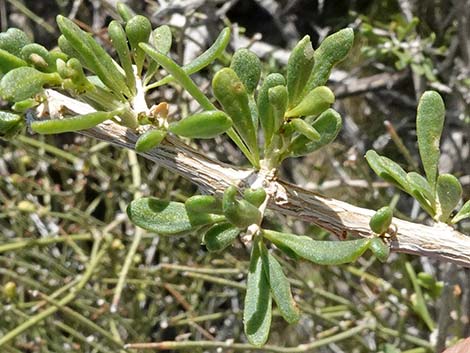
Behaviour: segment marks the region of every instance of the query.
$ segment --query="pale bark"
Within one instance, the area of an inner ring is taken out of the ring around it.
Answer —
[[[328,198],[272,177],[268,172],[265,187],[272,197],[268,205],[269,209],[313,223],[342,238],[348,233],[364,237],[374,236],[368,225],[370,217],[374,214],[373,210],[358,207],[332,198]],[[208,193],[220,194],[230,185],[248,186],[259,180],[259,175],[251,170],[234,167],[208,158],[175,138],[168,137],[161,146],[141,155],[188,179]],[[438,224],[431,226],[410,222],[394,218],[393,223],[398,231],[391,241],[392,251],[428,256],[439,260],[452,262],[470,268],[470,237],[463,234],[444,224]],[[129,129],[115,123],[108,121],[92,129],[80,133],[108,142],[116,146],[133,149],[138,136]],[[64,106],[77,113],[87,112],[84,104],[75,105],[73,100],[51,90],[47,90],[50,106]],[[49,113],[54,114],[53,110]]]

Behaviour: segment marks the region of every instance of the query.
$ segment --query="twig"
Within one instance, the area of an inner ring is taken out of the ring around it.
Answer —
[[[125,345],[125,348],[132,349],[174,350],[179,351],[185,349],[190,349],[199,348],[210,349],[227,348],[236,351],[256,351],[280,353],[294,353],[311,352],[317,348],[352,337],[375,326],[371,323],[364,323],[353,328],[332,336],[314,341],[307,344],[302,344],[296,347],[282,347],[271,345],[267,345],[260,347],[253,346],[250,344],[217,341],[185,341],[181,342],[173,341],[167,341],[152,343],[138,343]]]
[[[87,268],[80,281],[76,286],[71,289],[69,294],[57,302],[59,306],[64,306],[74,300],[81,289],[86,285],[93,274],[101,259],[106,252],[108,246],[103,246],[96,256],[91,260]],[[0,338],[0,347],[4,345],[26,330],[44,320],[59,310],[58,306],[52,306],[33,316]]]
[[[374,214],[373,210],[362,208],[334,199],[325,197],[280,180],[275,180],[270,182],[268,189],[277,191],[270,201],[268,208],[315,224],[341,237],[348,233],[364,237],[373,237],[374,235],[369,226],[370,217]],[[178,140],[169,136],[159,148],[141,155],[186,178],[201,188],[204,192],[222,195],[226,188],[231,185],[249,185],[257,173],[252,170],[238,168],[212,160]],[[451,262],[470,268],[470,237],[466,236],[449,226],[442,224],[428,226],[394,218],[393,222],[397,228],[397,235],[392,239],[391,246],[392,251],[431,257],[438,260]],[[138,136],[130,130],[113,122],[109,121],[92,129],[80,132],[84,135],[106,141],[120,147],[133,149]],[[47,90],[49,100],[55,100],[57,105],[64,105],[71,110],[80,114],[83,103],[75,106],[73,100],[51,90]]]

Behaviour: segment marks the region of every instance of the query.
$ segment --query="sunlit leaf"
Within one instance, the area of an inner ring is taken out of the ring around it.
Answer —
[[[251,95],[254,91],[258,84],[260,78],[261,70],[261,63],[257,55],[248,49],[243,48],[237,50],[234,54],[231,61],[230,68],[235,71],[235,72],[245,86],[247,93]]]
[[[0,50],[0,73],[6,73],[9,71],[22,66],[26,66],[27,64],[25,61],[10,53],[5,50],[1,49]]]
[[[143,134],[139,136],[138,140],[136,141],[135,148],[136,152],[146,152],[154,148],[158,147],[165,137],[167,133],[166,131],[158,129],[150,129]]]
[[[189,213],[204,213],[223,214],[222,205],[222,200],[211,195],[195,195],[185,200],[185,207]]]
[[[236,200],[237,190],[234,186],[231,186],[225,190],[223,198],[223,210],[224,214],[228,221],[239,228],[245,228],[252,224],[259,224],[261,220],[262,215],[258,208],[253,205],[249,202],[245,200]]]
[[[309,36],[307,35],[299,41],[292,51],[289,57],[287,67],[287,85],[289,108],[292,108],[298,104],[303,97],[303,92],[311,73],[314,63],[314,51]]]
[[[337,265],[352,262],[362,255],[369,248],[370,239],[364,238],[355,240],[339,241],[317,241],[305,236],[298,235],[267,230],[263,230],[263,236],[271,241],[275,244],[279,244],[289,248],[299,256],[314,263],[324,265]]]
[[[110,38],[111,42],[117,53],[122,67],[124,69],[126,78],[125,78],[128,86],[131,91],[135,93],[135,76],[132,65],[131,53],[128,45],[128,41],[127,36],[124,29],[118,21],[114,20],[109,23],[108,29],[108,34]]]
[[[244,192],[243,196],[245,200],[249,202],[256,207],[258,207],[262,205],[265,200],[267,195],[265,190],[263,188],[251,189],[253,188],[248,188],[244,190]]]
[[[418,107],[416,125],[419,151],[427,179],[433,190],[435,190],[438,171],[438,165],[440,153],[439,146],[443,128],[445,116],[445,110],[444,103],[440,95],[434,91],[427,91],[421,96]]]
[[[300,156],[305,155],[317,150],[333,141],[338,134],[342,126],[342,120],[340,114],[332,109],[328,109],[320,115],[318,119],[313,122],[312,126],[320,135],[320,140],[316,141],[312,141],[303,135],[296,137],[291,143],[289,150],[292,156]]]
[[[316,50],[314,56],[315,63],[313,68],[312,73],[306,86],[306,92],[310,91],[314,88],[326,84],[333,67],[344,59],[352,47],[354,39],[354,32],[350,27],[339,31],[328,36],[324,39]]]
[[[396,163],[390,159],[386,157],[378,155],[375,151],[369,150],[366,154],[366,159],[369,165],[374,171],[378,176],[391,183],[403,190],[408,192],[409,188],[407,177],[407,173]]]
[[[99,77],[101,81],[117,95],[120,96],[124,95],[129,96],[131,95],[126,83],[125,77],[118,69],[114,61],[106,51],[87,33],[82,30],[71,20],[63,16],[59,15],[57,18],[57,23],[61,32],[67,41],[62,43],[64,46],[66,42],[73,49],[73,53],[77,53],[80,60],[84,66],[89,68]]]
[[[147,17],[139,15],[136,15],[129,20],[126,24],[125,29],[134,58],[134,61],[137,67],[137,73],[140,74],[142,70],[143,64],[145,60],[145,53],[143,49],[138,45],[141,43],[148,43],[152,29],[151,23]]]
[[[456,177],[450,174],[442,174],[437,178],[436,192],[438,200],[440,207],[440,215],[439,220],[445,222],[447,221],[450,215],[460,201],[462,194],[462,187],[460,183]]]
[[[60,84],[62,81],[61,77],[56,73],[43,73],[31,67],[25,67],[27,66],[14,69],[10,71],[4,76],[2,78],[0,82],[0,97],[6,100],[14,102],[22,101],[31,97],[40,92],[45,85],[55,86]]]
[[[233,69],[227,68],[223,68],[215,74],[212,84],[214,95],[223,107],[225,112],[230,116],[233,122],[233,127],[242,138],[251,151],[254,155],[258,155],[257,135],[250,110],[248,94],[244,85]]]
[[[60,119],[37,120],[31,123],[31,129],[36,132],[42,134],[53,134],[78,131],[92,128],[101,123],[113,117],[114,113],[112,112],[102,112],[99,111],[82,115],[78,115],[66,118]]]
[[[5,32],[0,32],[0,48],[13,55],[19,57],[21,56],[21,49],[26,45],[32,43],[30,39],[25,32],[17,28],[10,28]]]
[[[303,120],[299,118],[295,118],[297,119],[292,119],[290,123],[294,130],[308,138],[310,140],[315,141],[319,141],[321,137],[320,133],[312,126]]]
[[[369,225],[373,232],[377,234],[381,234],[386,233],[391,223],[393,216],[393,212],[391,207],[386,206],[376,211],[376,213],[370,218]]]
[[[182,70],[188,75],[192,74],[199,71],[210,64],[215,60],[222,55],[230,40],[230,28],[227,27],[223,29],[213,44],[203,53],[197,57],[187,64],[182,67]],[[151,85],[153,87],[157,87],[166,84],[175,80],[175,78],[171,75],[170,75]],[[161,51],[158,46],[156,48]],[[156,45],[155,41],[153,45]]]
[[[455,215],[451,221],[453,224],[458,222],[464,219],[469,218],[470,218],[470,200],[466,202],[456,215]]]
[[[285,85],[285,78],[281,74],[277,73],[272,73],[267,76],[264,80],[258,92],[257,101],[257,105],[259,116],[259,120],[264,133],[265,142],[265,146],[267,146],[271,143],[272,137],[275,131],[276,131],[275,126],[279,125],[275,121],[275,117],[272,104],[270,102],[268,93],[270,89],[277,86],[281,86]]]
[[[272,298],[269,283],[264,271],[258,241],[254,242],[251,255],[247,283],[247,290],[245,295],[245,299],[243,315],[244,327],[245,333],[250,343],[257,346],[261,346],[265,344],[268,338],[269,334],[272,317]]]
[[[283,318],[289,323],[293,323],[298,321],[300,317],[299,310],[293,298],[289,282],[283,271],[281,266],[272,254],[271,255],[263,244],[261,244],[261,253],[264,271],[269,282],[272,296]]]
[[[411,172],[407,174],[407,178],[409,185],[411,193],[414,197],[417,192],[419,192],[426,199],[429,205],[433,208],[435,207],[435,198],[431,186],[428,181],[424,177],[419,174],[415,172]]]
[[[379,237],[378,237],[371,239],[369,248],[376,257],[380,262],[386,262],[386,261],[390,254],[390,249],[389,245],[384,242],[384,240]]]
[[[24,123],[24,119],[22,116],[8,112],[0,111],[0,136],[7,139],[13,137],[23,127]]]
[[[209,214],[196,214],[188,213],[183,203],[166,201],[151,197],[147,197],[132,201],[127,209],[127,213],[131,221],[138,226],[147,230],[164,235],[174,235],[188,232],[200,226],[216,223],[225,220],[224,216]]]
[[[301,100],[299,104],[286,112],[285,116],[288,117],[311,116],[316,116],[323,112],[331,106],[335,102],[335,97],[332,91],[328,87],[324,86],[319,86],[321,87],[317,87],[311,91]]]
[[[208,139],[213,138],[227,131],[232,125],[232,120],[225,112],[214,110],[216,111],[206,111],[192,115],[169,125],[169,131],[177,135],[190,138]]]
[[[236,238],[237,238],[241,231],[240,229],[235,227],[229,223],[221,223],[213,226],[206,232],[204,236],[203,241],[208,251],[215,252],[221,251],[231,245]]]

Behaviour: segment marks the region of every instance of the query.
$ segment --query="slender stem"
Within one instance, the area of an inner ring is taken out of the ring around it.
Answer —
[[[110,353],[113,352],[102,345],[98,343],[93,340],[89,340],[82,334],[73,328],[63,323],[58,321],[54,321],[54,325],[77,339],[82,342],[91,346],[97,350],[97,351],[106,353]]]
[[[41,17],[36,14],[32,11],[20,1],[18,0],[6,0],[9,2],[21,12],[26,16],[36,23],[42,27],[49,33],[54,35],[56,32],[55,28],[52,26]]]
[[[118,307],[127,276],[134,257],[137,251],[141,241],[144,234],[143,230],[140,228],[136,228],[132,243],[126,256],[124,263],[120,272],[118,282],[116,286],[115,291],[110,309],[110,312],[113,313],[117,312]],[[132,177],[132,184],[135,190],[134,195],[135,200],[136,199],[142,196],[139,190],[141,185],[141,175],[136,153],[129,149],[128,154],[129,162],[131,167]]]
[[[195,348],[206,349],[221,350],[226,349],[230,351],[255,351],[279,353],[295,353],[310,352],[320,347],[330,344],[335,343],[354,336],[361,333],[366,330],[372,329],[373,325],[369,323],[366,323],[332,336],[317,340],[306,344],[302,344],[296,347],[284,347],[269,345],[258,347],[249,344],[237,343],[233,343],[225,341],[186,341],[182,342],[172,341],[167,341],[152,343],[141,343],[129,344],[124,347],[132,349],[174,350],[195,349]]]
[[[141,43],[140,45],[150,57],[156,61],[178,81],[184,88],[201,106],[205,110],[218,110],[215,106],[199,88],[183,69],[170,58],[160,53],[147,44]],[[231,138],[249,160],[251,164],[257,168],[259,168],[259,161],[248,149],[233,128],[232,128],[227,131],[227,135]]]
[[[76,235],[68,235],[56,237],[43,238],[37,239],[23,240],[15,241],[10,243],[2,244],[0,246],[0,253],[8,252],[9,251],[16,250],[28,247],[37,246],[44,246],[52,244],[68,242],[77,241],[83,241],[92,240],[93,236],[90,234],[80,234]]]
[[[185,266],[174,264],[167,263],[163,263],[158,266],[158,269],[168,269],[172,270],[190,272],[206,274],[213,275],[223,275],[221,274],[230,275],[237,275],[243,272],[239,269],[226,268],[222,269],[212,268],[205,268]]]
[[[15,138],[21,142],[29,145],[39,149],[41,148],[47,152],[70,162],[74,165],[79,165],[83,163],[83,160],[76,156],[63,150],[39,140],[35,139],[23,135],[19,135]]]
[[[120,348],[124,347],[123,346],[122,342],[116,339],[107,331],[89,319],[79,313],[68,307],[60,304],[58,301],[42,293],[39,293],[42,299],[58,308],[61,311],[71,318],[89,328],[92,332],[96,331],[104,337],[111,343],[115,345]]]
[[[37,314],[10,331],[0,338],[0,347],[6,344],[20,334],[39,323],[59,310],[57,306],[52,306]],[[106,252],[108,246],[104,246],[98,253],[96,257],[92,258],[87,269],[76,286],[71,289],[69,294],[57,302],[60,306],[64,306],[74,300],[76,296],[87,283],[89,281],[100,261]]]
[[[242,290],[246,290],[246,286],[242,283],[237,282],[218,277],[216,277],[208,275],[188,272],[188,273],[183,274],[187,277],[198,279],[209,282],[225,286],[236,288]]]

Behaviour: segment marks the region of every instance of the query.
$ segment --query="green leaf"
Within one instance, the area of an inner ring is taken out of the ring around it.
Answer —
[[[368,248],[370,243],[370,239],[364,238],[355,240],[339,241],[317,241],[305,236],[301,236],[293,234],[284,233],[268,230],[263,230],[263,236],[271,241],[276,245],[279,244],[290,249],[302,258],[317,264],[324,265],[337,265],[352,262],[362,255]]]
[[[291,108],[295,107],[301,100],[303,96],[304,89],[311,74],[314,63],[314,51],[309,36],[307,35],[299,41],[292,51],[289,57],[287,67],[287,80],[288,102],[288,107]]]
[[[41,103],[32,98],[28,98],[28,99],[21,101],[17,102],[11,106],[13,111],[23,113],[32,108],[40,104]]]
[[[7,50],[0,49],[0,73],[6,73],[16,68],[24,66],[27,66],[27,63],[23,60],[12,54],[6,51]]]
[[[215,110],[215,107],[183,69],[178,65],[170,58],[160,52],[156,49],[149,45],[145,43],[140,43],[140,47],[154,60],[159,64],[178,81],[199,104],[206,110]]]
[[[257,106],[258,110],[259,118],[264,135],[265,142],[265,146],[269,146],[271,142],[273,135],[277,130],[276,127],[283,121],[283,117],[284,113],[282,115],[282,121],[277,123],[278,118],[274,113],[272,104],[270,102],[268,93],[270,89],[277,86],[281,86],[285,85],[285,78],[281,74],[277,73],[272,73],[267,76],[264,80],[258,92],[257,101]]]
[[[31,129],[35,132],[42,134],[53,134],[83,130],[91,128],[113,117],[115,112],[101,112],[97,112],[60,119],[38,120],[31,123]]]
[[[249,188],[244,190],[244,194],[243,195],[244,199],[253,205],[258,208],[262,205],[265,200],[267,195],[265,190],[263,188],[251,189],[253,188]]]
[[[152,29],[151,23],[146,16],[136,15],[127,21],[125,28],[126,33],[133,53],[135,63],[137,67],[137,74],[141,74],[143,66],[145,59],[145,53],[143,49],[138,45],[141,43],[148,43]]]
[[[303,120],[299,118],[295,118],[290,121],[290,123],[294,130],[308,138],[309,140],[314,141],[318,141],[322,138],[321,137],[320,133],[313,127]]]
[[[297,322],[300,317],[300,313],[293,298],[289,282],[282,270],[282,268],[278,261],[269,253],[264,244],[260,243],[263,268],[271,289],[271,294],[283,318],[290,324]]]
[[[89,68],[99,77],[101,81],[119,97],[123,95],[130,96],[130,92],[126,84],[125,76],[118,70],[114,61],[100,45],[87,33],[83,31],[72,21],[60,15],[57,18],[57,23],[61,32],[67,41],[62,43],[64,49],[69,45],[80,56],[76,57],[81,61],[84,66]]]
[[[221,111],[216,110],[214,111],[206,111],[192,115],[169,125],[169,131],[177,135],[190,138],[211,139],[225,132],[231,128],[232,124],[231,118],[225,113]]]
[[[244,85],[248,94],[251,95],[254,91],[258,84],[260,78],[261,70],[261,63],[257,55],[251,51],[247,49],[242,48],[237,50],[234,54],[231,61],[230,67],[236,74]]]
[[[203,241],[206,246],[207,250],[211,252],[218,252],[223,250],[232,244],[235,239],[239,236],[241,230],[235,227],[229,223],[221,223],[213,226],[206,232],[204,236]]]
[[[223,29],[216,40],[206,51],[186,65],[182,67],[183,71],[188,75],[195,73],[206,67],[219,57],[224,51],[228,44],[230,40],[230,28],[227,27]],[[171,75],[151,85],[153,89],[154,88],[171,82],[176,79]]]
[[[386,157],[380,156],[373,150],[369,150],[366,154],[366,159],[369,165],[374,171],[380,177],[407,192],[409,192],[410,187],[409,186],[407,178],[407,173],[396,163],[390,159]]]
[[[21,49],[26,45],[32,43],[32,42],[26,34],[25,32],[17,28],[10,28],[5,32],[0,33],[0,48],[15,56],[20,57],[21,55]]]
[[[419,151],[428,182],[434,191],[436,187],[436,180],[438,173],[438,165],[440,153],[439,149],[439,145],[444,123],[445,115],[445,108],[444,103],[440,95],[434,91],[426,91],[421,97],[417,110],[417,116],[416,125]]]
[[[222,201],[218,198],[211,195],[195,195],[185,200],[185,207],[189,213],[206,213],[219,214],[223,214],[222,205]]]
[[[170,51],[172,43],[172,33],[170,27],[166,25],[163,25],[156,28],[152,33],[150,37],[150,42],[153,47],[157,48],[162,54],[167,55]],[[155,73],[159,66],[155,60],[151,60],[147,69],[145,76],[145,83],[148,83]]]
[[[424,210],[432,217],[434,217],[436,213],[436,200],[433,192],[430,185],[426,179],[422,176],[414,172],[407,173],[407,178],[409,186],[409,191],[410,195],[414,197],[419,203]]]
[[[17,134],[24,124],[24,118],[17,114],[9,113],[11,112],[0,111],[0,136],[7,139],[12,137]]]
[[[376,211],[376,213],[370,218],[369,225],[373,232],[377,234],[381,234],[386,233],[392,221],[393,215],[392,207],[386,206]]]
[[[58,39],[58,46],[62,53],[64,53],[67,57],[79,59],[83,66],[89,69],[90,69],[85,60],[78,51],[76,51],[64,35],[60,35]]]
[[[156,147],[158,147],[165,137],[167,133],[166,131],[158,129],[152,129],[147,131],[143,134],[139,136],[138,140],[136,141],[135,148],[136,151],[141,153],[146,152]]]
[[[117,11],[119,15],[120,15],[124,22],[128,22],[131,19],[136,15],[134,11],[128,6],[126,4],[122,2],[118,2],[116,6]]]
[[[452,212],[458,204],[461,198],[462,194],[462,187],[460,183],[456,177],[450,174],[442,174],[437,178],[436,192],[439,204],[440,210],[438,213],[439,221],[446,222]]]
[[[245,200],[236,200],[237,190],[235,186],[230,186],[225,190],[223,198],[223,211],[225,216],[229,222],[241,229],[246,228],[253,224],[259,224],[261,221],[262,215],[258,208],[253,205],[249,202]]]
[[[63,89],[69,90],[73,90],[77,95],[94,90],[95,88],[94,84],[90,81],[83,71],[83,67],[79,59],[75,58],[71,58],[66,62],[61,59],[56,60],[57,73],[62,77],[63,81],[62,85]]]
[[[376,237],[371,239],[369,248],[380,262],[385,263],[390,254],[390,249],[389,245],[384,242],[380,237]]]
[[[419,192],[431,208],[434,209],[436,201],[431,187],[428,181],[424,177],[419,174],[415,172],[411,172],[407,174],[407,178],[412,196],[418,195]]]
[[[170,51],[172,44],[172,33],[170,27],[166,25],[163,25],[156,28],[151,34],[150,43],[156,48],[163,54],[167,55]]]
[[[248,95],[245,86],[235,72],[235,71],[229,68],[223,68],[216,73],[213,79],[212,84],[214,95],[223,107],[225,112],[232,118],[234,128],[254,155],[258,157],[257,133],[252,118],[250,109]]]
[[[320,115],[318,119],[311,125],[321,136],[319,141],[312,141],[303,135],[294,138],[289,147],[289,151],[292,156],[300,156],[305,155],[317,150],[333,141],[338,134],[342,126],[342,120],[340,114],[332,109],[328,109]]]
[[[147,44],[141,43],[140,45],[149,56],[158,63],[180,83],[186,90],[201,106],[205,110],[215,110],[217,109],[192,80],[184,70],[173,61],[173,60],[159,52]],[[257,152],[255,157],[232,128],[227,131],[227,134],[235,143],[245,155],[253,166],[259,167],[259,157]]]
[[[287,117],[310,116],[315,116],[323,112],[331,106],[335,102],[335,97],[332,91],[328,87],[324,86],[319,86],[321,87],[317,87],[308,93],[297,106],[287,111],[285,115]]]
[[[264,271],[259,247],[259,241],[256,240],[253,245],[247,281],[247,290],[245,295],[245,299],[243,315],[245,333],[250,343],[257,346],[261,346],[265,344],[268,338],[269,334],[272,317],[272,298],[269,283]]]
[[[288,99],[287,92],[287,88],[281,84],[277,86],[273,87],[268,90],[268,95],[269,103],[272,109],[273,127],[273,131],[275,135],[278,132],[284,121],[284,117],[287,106]]]
[[[315,52],[314,57],[315,62],[312,73],[306,86],[306,92],[310,91],[316,87],[325,85],[330,75],[332,68],[346,57],[353,44],[354,38],[354,32],[350,27],[339,31],[326,37],[322,42]]]
[[[465,203],[456,215],[452,218],[451,223],[454,224],[464,219],[469,218],[470,218],[470,200]]]
[[[15,102],[21,101],[31,97],[40,92],[45,85],[56,86],[62,82],[60,75],[56,73],[43,73],[31,67],[25,67],[27,66],[14,69],[10,71],[4,76],[2,78],[0,82],[0,95],[4,100]]]
[[[126,34],[121,24],[118,21],[114,20],[109,23],[108,29],[108,34],[110,38],[112,44],[115,49],[122,67],[125,73],[125,77],[127,85],[131,92],[135,93],[136,88],[134,71],[133,71],[131,55],[129,48]]]
[[[147,230],[163,235],[176,235],[186,233],[198,227],[224,221],[224,217],[220,215],[206,214],[192,214],[188,213],[183,203],[166,201],[151,197],[147,197],[132,201],[127,209],[127,213],[131,221],[136,225]]]
[[[21,50],[21,57],[27,62],[34,66],[38,69],[45,72],[52,72],[56,71],[56,60],[45,47],[36,43],[32,43],[24,46]]]

